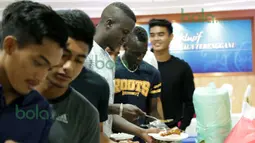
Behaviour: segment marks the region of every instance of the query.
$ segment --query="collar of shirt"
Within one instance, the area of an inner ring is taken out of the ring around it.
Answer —
[[[103,56],[109,59],[107,60],[110,60],[114,62],[114,61],[109,54],[109,53],[104,50],[103,49],[100,45],[98,45],[96,41],[93,41],[93,49],[92,47],[93,52],[98,54],[99,55],[105,55]]]
[[[24,106],[31,104],[31,103],[34,98],[32,97],[39,95],[40,95],[36,90],[32,90],[29,94],[25,95],[16,95],[19,97],[17,98],[12,102],[8,105],[6,103],[5,98],[3,94],[4,94],[2,85],[0,85],[0,109],[2,109],[8,107],[15,107],[15,105],[19,105]]]

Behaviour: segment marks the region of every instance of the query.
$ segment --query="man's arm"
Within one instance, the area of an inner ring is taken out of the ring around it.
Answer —
[[[156,97],[158,98],[151,98],[150,103],[150,115],[155,117],[159,119],[164,119],[162,108],[162,105],[160,97]]]
[[[120,112],[120,104],[110,104],[108,108],[108,114],[119,114]]]
[[[103,131],[103,124],[101,121],[100,126],[100,143],[117,143],[109,139],[105,133]]]
[[[164,119],[161,100],[160,98],[161,92],[161,85],[162,87],[161,81],[160,74],[158,70],[155,70],[155,73],[153,77],[152,84],[149,94],[148,99],[150,104],[149,107],[150,107],[149,110],[150,115],[154,116],[155,117],[160,119]]]
[[[118,131],[130,134],[137,136],[141,138],[146,142],[148,143],[152,143],[152,141],[151,137],[148,136],[148,131],[137,126],[129,122],[120,116],[118,115],[113,115],[113,128],[117,131]],[[153,130],[155,131],[149,131],[152,132],[158,132],[158,130]]]
[[[145,114],[141,109],[134,105],[130,104],[123,104],[123,112],[122,110],[123,118],[124,118],[129,121],[132,122],[138,118],[140,116],[144,116]],[[121,104],[110,104],[109,107],[108,112],[109,110],[109,114],[113,114],[118,115],[120,114],[120,108]]]
[[[184,75],[183,80],[183,86],[182,93],[184,105],[184,117],[181,124],[180,128],[181,130],[185,130],[187,126],[189,126],[195,112],[194,110],[193,99],[193,93],[195,89],[193,73],[189,65],[187,63],[187,68]]]

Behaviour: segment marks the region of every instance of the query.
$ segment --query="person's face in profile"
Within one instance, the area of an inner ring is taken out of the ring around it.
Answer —
[[[85,59],[89,52],[89,45],[81,41],[76,40],[69,37],[68,41],[67,42],[67,49],[65,50],[61,60],[58,66],[55,67],[50,70],[48,76],[47,75],[47,80],[49,80],[56,86],[60,88],[68,87],[71,82],[79,75],[83,67],[83,66]]]
[[[63,53],[63,50],[58,43],[48,39],[43,39],[42,44],[27,44],[23,46],[19,45],[15,37],[11,36],[8,36],[4,38],[2,47],[4,51],[3,61],[2,61],[9,81],[13,89],[17,92],[23,95],[28,94],[32,89],[43,81],[47,75],[49,70],[54,66],[55,66],[59,63]]]
[[[135,22],[125,14],[122,12],[119,13],[122,14],[117,21],[112,21],[111,19],[107,20],[105,26],[106,24],[106,34],[108,38],[107,39],[108,44],[107,46],[114,51],[117,49],[118,50],[119,50],[122,45],[126,42],[127,42],[128,35],[131,33],[135,25]],[[118,52],[120,51],[116,51]]]
[[[140,65],[147,51],[147,43],[142,42],[138,41],[137,37],[132,37],[134,38],[128,38],[130,39],[124,46],[126,50],[125,49],[125,54],[129,64],[130,64],[136,67]]]

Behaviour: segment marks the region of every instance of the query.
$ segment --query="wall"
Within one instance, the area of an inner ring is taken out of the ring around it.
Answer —
[[[206,74],[194,74],[196,87],[202,86],[206,86],[209,82],[215,82],[216,86],[219,87],[223,85],[221,84],[227,83],[232,84],[234,88],[233,93],[232,103],[233,105],[233,112],[238,114],[241,110],[242,102],[244,93],[248,84],[251,84],[252,88],[251,96],[249,100],[250,100],[252,105],[255,106],[255,74],[253,73],[208,73]],[[253,49],[255,48],[255,31],[254,33],[255,10],[241,10],[239,11],[234,11],[212,12],[207,12],[204,14],[209,14],[214,16],[217,20],[232,19],[244,19],[249,18],[253,20],[252,34],[253,38]],[[138,16],[137,19],[137,23],[140,24],[146,24],[152,18],[163,18],[167,19],[171,21],[180,22],[181,20],[181,14],[169,14],[165,15],[154,15]],[[95,24],[97,24],[99,20],[99,18],[96,18],[92,19]],[[255,68],[255,58],[253,55],[253,69]],[[253,54],[254,56],[255,54],[255,50],[253,50]],[[202,14],[200,13],[192,13],[195,14]],[[238,35],[236,36],[240,36],[242,35]],[[210,19],[207,20],[210,21]]]
[[[216,76],[206,77],[198,76],[200,77],[195,77],[195,81],[196,87],[202,86],[206,86],[209,82],[215,82],[218,88],[219,87],[223,85],[221,84],[228,83],[232,84],[234,88],[233,92],[232,103],[233,112],[235,113],[239,113],[241,110],[242,102],[244,93],[248,84],[251,84],[252,88],[251,98],[249,99],[252,103],[253,106],[255,106],[255,98],[254,94],[255,94],[254,90],[255,86],[255,75],[238,75],[234,76]]]

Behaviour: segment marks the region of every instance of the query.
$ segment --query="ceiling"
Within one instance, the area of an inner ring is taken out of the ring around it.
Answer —
[[[157,14],[178,13],[185,12],[201,12],[203,8],[204,12],[213,11],[235,10],[246,9],[255,9],[255,0],[118,0],[125,3],[134,11],[136,15],[146,15]],[[113,0],[33,0],[35,1],[43,3],[51,6],[54,10],[63,9],[76,9],[74,8],[80,9],[84,11],[91,17],[100,17],[102,10],[110,3],[115,1]],[[3,10],[8,4],[18,0],[0,0],[0,14],[2,15]]]

